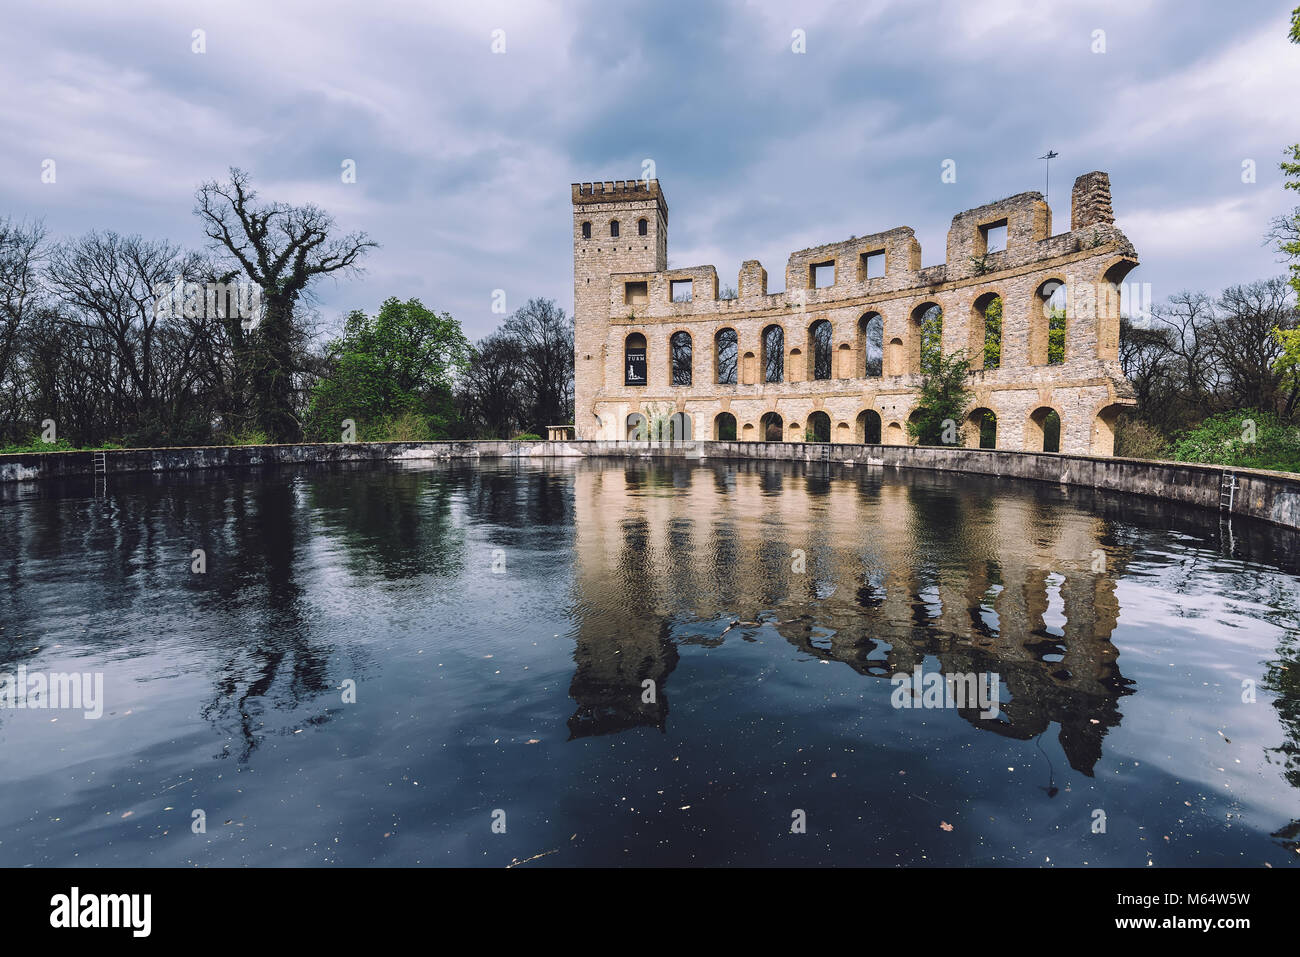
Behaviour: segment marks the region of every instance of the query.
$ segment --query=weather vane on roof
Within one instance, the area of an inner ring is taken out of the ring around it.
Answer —
[[[1045,199],[1050,207],[1050,163],[1051,159],[1055,158],[1059,155],[1056,151],[1051,150],[1043,156],[1038,158],[1046,161]]]

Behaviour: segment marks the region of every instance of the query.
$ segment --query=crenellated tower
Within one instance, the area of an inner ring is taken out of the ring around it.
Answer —
[[[574,263],[575,377],[575,426],[578,439],[593,438],[597,433],[597,421],[593,412],[593,401],[603,387],[611,303],[611,276],[621,273],[660,272],[667,268],[667,207],[658,179],[572,183]]]

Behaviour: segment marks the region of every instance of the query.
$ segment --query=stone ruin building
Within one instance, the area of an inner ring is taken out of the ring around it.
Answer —
[[[922,268],[920,246],[909,226],[797,251],[787,259],[784,292],[768,294],[766,270],[755,260],[742,263],[734,298],[721,298],[715,266],[667,268],[668,208],[658,179],[572,184],[575,302],[575,427],[577,439],[703,439],[908,444],[907,424],[917,405],[923,354],[966,352],[974,369],[968,384],[975,401],[956,438],[964,446],[1107,456],[1113,454],[1115,419],[1135,399],[1118,361],[1121,283],[1137,263],[1136,251],[1114,224],[1108,174],[1090,171],[1073,183],[1070,231],[1053,235],[1051,210],[1039,192],[1026,192],[953,216],[943,264]]]

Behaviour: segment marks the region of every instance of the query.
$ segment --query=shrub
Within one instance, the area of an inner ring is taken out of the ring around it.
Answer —
[[[225,438],[225,444],[231,446],[257,446],[269,444],[269,437],[265,431],[253,428],[247,428],[228,434]]]
[[[1255,468],[1286,471],[1300,471],[1300,430],[1283,422],[1273,413],[1246,409],[1223,413],[1206,419],[1199,425],[1178,434],[1169,448],[1174,460],[1245,468]]]
[[[400,414],[385,416],[372,423],[359,423],[357,431],[359,441],[383,442],[423,442],[435,439],[437,430],[428,416],[414,411],[407,411]]]
[[[1168,440],[1160,431],[1144,420],[1126,415],[1122,415],[1116,425],[1114,455],[1123,457],[1147,459],[1164,459],[1170,456]]]
[[[18,443],[0,448],[0,454],[36,453],[47,452],[76,451],[75,447],[67,439],[60,439],[52,443],[44,442],[38,434],[30,436],[25,443]]]

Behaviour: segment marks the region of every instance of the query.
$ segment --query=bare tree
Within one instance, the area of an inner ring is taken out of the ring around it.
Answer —
[[[7,423],[8,439],[14,440],[24,437],[17,434],[14,423],[23,413],[21,371],[19,367],[20,349],[25,331],[41,302],[42,292],[38,272],[44,237],[44,227],[38,223],[29,225],[0,218],[0,421]]]
[[[73,368],[110,402],[111,412],[91,433],[79,436],[83,441],[106,438],[105,431],[116,428],[134,444],[168,444],[183,439],[175,429],[191,384],[190,346],[182,320],[160,307],[160,290],[171,290],[175,283],[195,282],[199,277],[200,257],[170,243],[123,235],[93,232],[53,248],[46,273],[50,291],[60,302],[61,332],[71,340],[72,348],[60,358],[65,370]]]
[[[247,379],[253,422],[273,442],[294,441],[300,436],[301,377],[310,370],[304,356],[303,324],[298,305],[314,280],[328,274],[357,272],[362,255],[378,245],[359,232],[331,238],[336,223],[324,210],[314,205],[293,206],[285,203],[260,203],[245,171],[232,167],[228,183],[208,182],[197,190],[195,214],[200,217],[206,235],[229,268],[223,280],[242,275],[262,289],[262,317],[252,330],[228,328],[242,376]]]
[[[1203,405],[1216,386],[1217,372],[1214,366],[1210,331],[1215,319],[1213,300],[1204,293],[1185,290],[1169,298],[1167,303],[1152,307],[1152,328],[1163,328],[1167,336],[1172,371],[1182,395],[1194,406]]]
[[[547,425],[568,423],[573,415],[574,353],[574,327],[572,319],[550,299],[531,299],[503,324],[502,331],[519,343],[521,351],[521,366],[526,393],[526,414],[530,428],[541,435]]]
[[[468,369],[461,378],[459,395],[461,415],[465,426],[475,435],[488,435],[505,439],[522,424],[525,402],[523,386],[523,351],[518,340],[499,330],[478,343],[473,352]]]
[[[1284,350],[1273,333],[1274,329],[1294,329],[1297,323],[1297,310],[1291,299],[1292,289],[1283,278],[1276,278],[1227,288],[1218,301],[1218,315],[1209,341],[1213,360],[1222,372],[1222,399],[1231,407],[1274,411],[1288,417],[1296,401],[1295,387],[1283,389],[1284,375],[1272,366]]]

